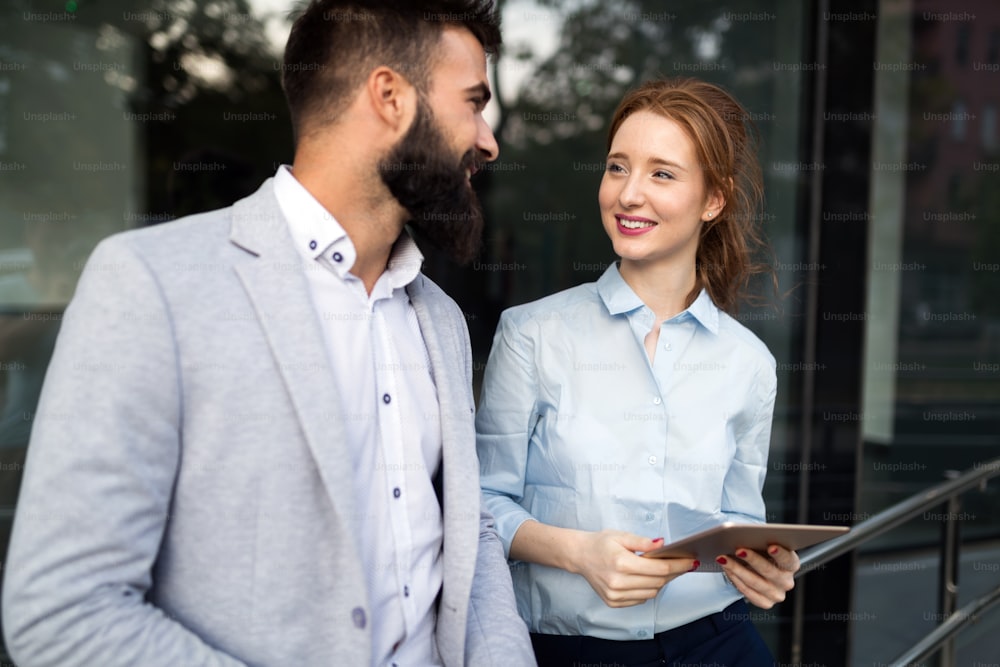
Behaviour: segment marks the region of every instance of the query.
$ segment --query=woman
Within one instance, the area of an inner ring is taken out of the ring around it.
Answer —
[[[600,279],[504,312],[486,371],[477,425],[483,489],[510,560],[520,613],[529,625],[540,666],[603,663],[630,665],[686,664],[771,665],[774,659],[750,622],[744,599],[765,609],[784,599],[799,565],[797,554],[772,544],[766,555],[743,549],[717,558],[725,573],[695,573],[700,563],[687,559],[650,559],[639,554],[724,521],[765,522],[763,489],[776,385],[775,362],[764,343],[730,316],[744,295],[750,275],[767,269],[751,260],[762,241],[756,227],[763,186],[743,108],[722,89],[703,82],[683,79],[650,82],[628,94],[614,113],[609,133],[607,165],[599,191],[601,218],[621,265],[610,265]]]

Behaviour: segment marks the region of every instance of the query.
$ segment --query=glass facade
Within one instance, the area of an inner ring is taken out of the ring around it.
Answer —
[[[873,145],[866,295],[867,324],[863,365],[858,514],[869,516],[945,478],[946,471],[971,469],[1000,455],[1000,347],[998,336],[1000,297],[997,191],[1000,186],[1000,155],[995,144],[996,105],[1000,99],[1000,70],[993,42],[1000,29],[1000,8],[991,2],[882,1],[874,91]],[[886,622],[857,622],[854,660],[890,659],[931,630],[940,620],[936,600],[937,553],[927,550],[940,544],[943,508],[934,508],[866,547],[860,556],[854,606],[857,615],[881,609],[879,588],[866,583],[881,581],[884,589],[900,592],[896,614],[879,614]],[[1000,499],[994,488],[966,496],[957,517],[960,534],[966,544],[959,574],[959,606],[996,587],[1000,553],[995,542],[1000,524]],[[974,664],[996,658],[996,645],[986,632],[970,632],[959,644],[956,664]]]
[[[744,308],[738,317],[765,341],[778,361],[778,392],[766,493],[769,521],[853,524],[942,479],[945,470],[963,470],[1000,455],[1000,200],[997,108],[1000,104],[1000,7],[990,0],[684,0],[668,3],[651,0],[503,1],[506,51],[490,70],[496,96],[491,116],[501,148],[501,158],[476,177],[488,218],[483,254],[468,267],[457,268],[430,251],[424,270],[461,304],[471,328],[478,384],[500,310],[598,277],[614,257],[599,220],[597,202],[609,115],[627,88],[653,76],[694,76],[724,85],[743,103],[758,131],[767,198],[762,220],[772,245],[781,294],[772,307]],[[38,394],[63,310],[89,251],[108,234],[226,205],[253,190],[292,156],[291,131],[279,83],[281,46],[288,26],[281,3],[161,0],[146,8],[118,0],[97,3],[13,0],[0,10],[0,449],[0,562],[4,555]],[[780,660],[833,665],[886,662],[934,625],[938,521],[932,516],[913,521],[862,550],[806,576],[788,602],[753,617]],[[962,568],[961,601],[997,583],[1000,506],[995,490],[967,497],[961,536],[970,543]],[[978,652],[990,633],[977,630],[962,634],[959,665],[991,657]]]

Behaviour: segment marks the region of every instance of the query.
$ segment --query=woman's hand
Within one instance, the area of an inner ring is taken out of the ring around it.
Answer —
[[[738,549],[735,556],[741,560],[728,556],[718,556],[717,561],[731,582],[745,597],[752,604],[763,609],[769,609],[784,600],[788,591],[794,587],[794,573],[799,570],[800,564],[797,554],[777,545],[769,545],[767,557],[750,549]]]
[[[606,530],[598,532],[587,532],[580,535],[579,549],[569,571],[582,575],[609,607],[616,608],[638,605],[656,596],[661,588],[673,579],[698,567],[697,560],[681,558],[661,559],[639,557],[635,552],[651,551],[662,546],[663,538],[654,540],[626,532]]]

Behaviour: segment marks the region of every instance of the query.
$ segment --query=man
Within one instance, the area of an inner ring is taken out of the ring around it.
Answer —
[[[9,648],[20,667],[43,665],[215,666],[534,665],[526,630],[516,611],[507,567],[489,515],[481,515],[474,438],[470,348],[462,312],[419,271],[422,258],[403,224],[464,260],[474,253],[482,220],[468,179],[480,163],[497,158],[497,145],[480,112],[490,96],[484,55],[500,43],[498,19],[489,0],[417,2],[315,0],[295,22],[286,49],[283,81],[297,137],[294,163],[233,207],[110,238],[94,251],[64,321],[34,426],[4,590],[4,617]]]

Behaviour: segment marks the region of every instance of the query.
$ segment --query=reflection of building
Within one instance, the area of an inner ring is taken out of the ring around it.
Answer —
[[[946,0],[917,0],[913,14],[913,71],[910,101],[910,153],[908,160],[917,169],[909,174],[906,212],[904,261],[927,265],[927,270],[904,286],[903,327],[914,336],[927,327],[924,311],[963,310],[971,307],[969,283],[973,268],[968,260],[984,224],[996,212],[984,208],[981,195],[997,166],[1000,98],[1000,12],[993,0],[979,0],[957,3]]]
[[[992,378],[977,370],[998,334],[993,322],[1000,314],[981,299],[981,286],[992,279],[981,267],[1000,247],[992,244],[990,231],[1000,224],[994,193],[1000,185],[1000,155],[998,109],[1000,105],[1000,8],[990,0],[973,0],[957,4],[946,0],[919,0],[914,3],[909,141],[907,163],[915,167],[907,177],[900,300],[900,362],[917,371],[897,373],[898,401],[897,427],[901,438],[913,442],[927,440],[928,427],[917,418],[932,401],[969,402],[983,406],[983,384]],[[943,339],[953,343],[942,348]],[[930,432],[949,430],[931,427]],[[980,419],[996,418],[983,414]]]

